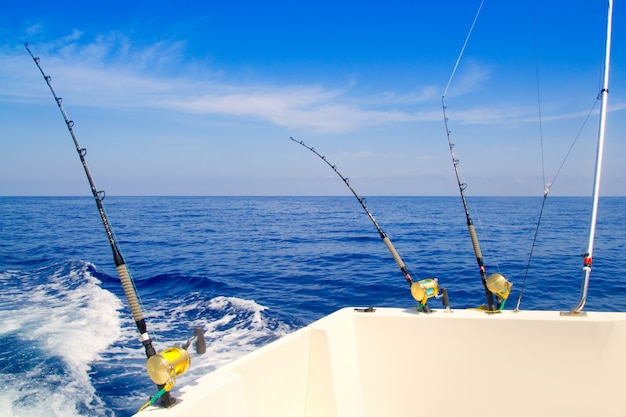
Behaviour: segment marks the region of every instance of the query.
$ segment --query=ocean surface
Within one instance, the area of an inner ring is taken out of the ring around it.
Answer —
[[[208,347],[206,355],[192,357],[192,368],[176,382],[181,385],[344,306],[410,307],[415,305],[404,279],[375,228],[355,198],[347,197],[106,197],[104,205],[139,294],[149,330],[158,351],[193,337],[193,327],[203,327]],[[0,372],[0,416],[130,416],[157,390],[145,374],[145,354],[115,271],[111,250],[92,197],[0,197]],[[469,198],[488,274],[499,271],[515,284],[505,309],[514,309],[523,286],[522,309],[568,310],[578,301],[590,213],[590,198],[548,197],[530,265],[529,258],[542,198]],[[484,303],[484,295],[460,197],[370,197],[367,206],[397,249],[415,280],[436,277],[448,291],[452,308],[476,307]],[[626,311],[626,198],[601,198],[587,310]],[[430,299],[430,308],[441,308],[440,300]]]

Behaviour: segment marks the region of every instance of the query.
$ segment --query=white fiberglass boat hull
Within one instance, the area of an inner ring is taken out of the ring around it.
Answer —
[[[526,311],[489,314],[474,310],[435,311],[431,314],[418,313],[412,309],[381,308],[373,312],[359,312],[347,307],[191,382],[179,381],[183,385],[173,393],[181,402],[168,410],[152,406],[140,415],[193,417],[198,416],[302,417],[365,416],[369,417],[430,415],[443,416],[626,416],[626,313],[587,313],[586,317],[562,316],[556,311]]]

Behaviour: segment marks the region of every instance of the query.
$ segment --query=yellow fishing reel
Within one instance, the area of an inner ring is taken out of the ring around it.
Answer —
[[[165,386],[168,391],[167,386],[173,387],[176,381],[176,377],[181,375],[187,371],[191,363],[191,358],[189,352],[185,349],[181,347],[171,347],[150,357],[147,361],[147,371],[150,378],[155,384]]]
[[[201,328],[194,328],[194,338],[190,339],[181,347],[176,346],[168,348],[148,358],[147,363],[147,371],[150,378],[156,385],[164,387],[165,391],[169,391],[175,385],[177,377],[185,373],[189,368],[191,364],[191,355],[188,350],[191,344],[195,342],[196,353],[201,354],[206,353],[206,344],[203,333]]]
[[[437,296],[439,292],[438,281],[436,278],[428,278],[415,282],[411,282],[410,290],[413,297],[418,303],[418,308],[422,309],[425,311],[429,311],[426,305],[429,298]]]
[[[512,283],[507,280],[504,276],[498,273],[495,273],[488,276],[486,280],[486,285],[488,290],[495,295],[501,301],[505,301],[509,297],[512,286]]]

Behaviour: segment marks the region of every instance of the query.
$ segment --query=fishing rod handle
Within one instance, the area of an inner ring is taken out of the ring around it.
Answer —
[[[469,223],[468,228],[470,235],[476,258],[482,259],[482,253],[479,244],[477,236],[474,225]]]
[[[387,247],[398,266],[403,270],[407,268],[406,267],[403,261],[393,245],[389,238],[385,236],[383,239],[383,241]]]
[[[127,266],[124,264],[116,266],[116,267],[124,292],[130,307],[133,318],[136,322],[140,322],[144,319],[132,282]]]

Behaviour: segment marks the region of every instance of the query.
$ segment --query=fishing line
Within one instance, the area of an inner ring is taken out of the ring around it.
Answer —
[[[531,15],[533,42],[533,54],[535,65],[535,76],[539,130],[541,157],[542,180],[545,187],[542,202],[533,238],[525,271],[516,306],[514,311],[518,312],[524,291],[536,242],[538,235],[547,197],[550,190],[550,184],[546,183],[545,170],[545,157],[543,131],[543,121],[541,105],[541,95],[538,60],[537,45],[537,37],[535,13],[535,0],[531,1]]]
[[[573,149],[576,143],[580,137],[584,128],[591,116],[597,104],[601,99],[601,95],[599,94],[581,125],[578,132],[574,138],[560,165],[553,178],[552,181],[545,183],[545,186],[541,205],[531,247],[527,264],[516,306],[514,311],[519,311],[519,309],[525,288],[530,267],[540,227],[540,225],[544,211],[547,198],[551,190],[567,160]],[[542,163],[543,161],[543,145],[542,147]]]
[[[474,28],[482,9],[485,0],[482,0],[477,11],[471,26],[469,30],[459,55],[453,69],[445,89],[444,90],[443,97],[445,97],[458,67]]]
[[[380,236],[405,278],[410,287],[412,295],[419,302],[419,307],[426,311],[430,311],[426,306],[427,299],[433,296],[439,296],[437,279],[432,279],[428,278],[417,282],[413,280],[404,262],[388,237],[376,220],[366,205],[366,200],[358,195],[349,183],[349,179],[341,174],[335,165],[331,164],[327,159],[313,148],[308,146],[303,142],[290,137],[292,141],[301,145],[311,151],[321,159],[341,178],[360,204],[377,230]],[[442,288],[442,294],[444,306],[448,307],[447,291]]]
[[[535,0],[531,1],[531,2],[531,8],[533,43],[533,53],[535,65],[535,77],[537,101],[537,105],[539,122],[539,134],[541,154],[542,179],[544,184],[546,184],[545,177],[545,163],[544,150],[543,123],[541,104],[540,84],[538,63],[536,23],[535,16]]]
[[[532,22],[533,46],[535,65],[535,72],[539,130],[540,141],[541,159],[542,176],[544,187],[543,198],[538,217],[526,267],[516,306],[514,311],[519,311],[519,309],[525,288],[536,243],[544,211],[547,198],[551,190],[567,160],[597,104],[601,99],[601,94],[598,95],[571,144],[553,178],[551,182],[546,182],[545,169],[545,156],[543,130],[543,121],[541,105],[541,101],[538,60],[535,12],[535,2],[532,0]]]
[[[465,195],[466,183],[462,181],[458,166],[460,162],[454,152],[454,145],[451,141],[451,132],[448,125],[449,120],[446,113],[446,109],[445,98],[452,81],[455,75],[483,6],[485,0],[482,0],[480,4],[455,64],[441,99],[444,122],[448,144],[457,182],[461,197],[466,217],[468,229],[479,269],[481,279],[484,289],[487,303],[485,308],[489,311],[496,311],[493,294],[498,298],[500,304],[497,310],[501,310],[510,293],[511,284],[500,274],[492,274],[488,278],[484,264],[483,257],[474,224],[471,217]]]

